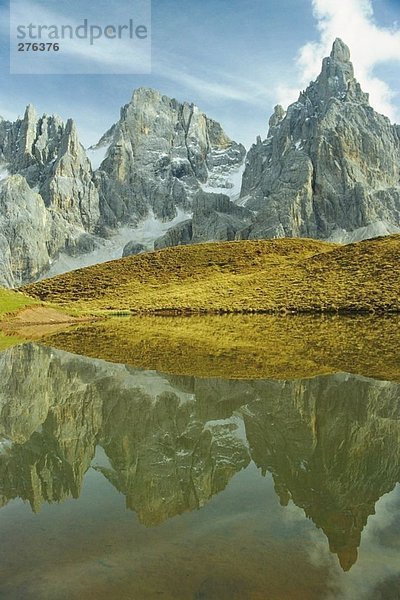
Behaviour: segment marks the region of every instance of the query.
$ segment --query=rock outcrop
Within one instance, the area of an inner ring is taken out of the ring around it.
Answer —
[[[25,112],[24,118],[13,123],[4,121],[0,123],[0,161],[6,164],[10,174],[19,174],[25,178],[29,186],[41,195],[47,207],[56,209],[67,222],[88,231],[94,231],[99,218],[99,199],[94,185],[91,165],[79,140],[75,124],[71,119],[65,125],[59,117],[45,115],[39,118],[34,108],[29,104]]]
[[[23,118],[13,123],[5,120],[0,122],[0,160],[6,164],[10,173],[23,175],[31,186],[41,186],[48,176],[53,165],[58,156],[61,143],[65,130],[65,126],[62,120],[57,116],[46,116],[38,117],[35,109],[32,105],[28,105]]]
[[[0,232],[4,258],[0,264],[0,285],[11,287],[36,279],[46,272],[50,264],[61,251],[87,251],[93,248],[95,241],[94,237],[100,217],[98,192],[95,186],[91,165],[79,140],[74,122],[70,120],[66,125],[56,116],[43,116],[39,118],[32,106],[27,106],[24,118],[12,123],[3,120],[0,124],[0,163],[6,165],[7,175],[0,181]]]
[[[40,276],[50,263],[49,247],[57,245],[57,233],[54,229],[52,220],[46,208],[42,197],[30,188],[25,178],[20,175],[14,175],[0,182],[0,245],[1,251],[0,276],[0,285],[9,287]]]
[[[154,249],[160,249],[165,247],[193,243],[199,243],[209,241],[231,241],[235,239],[238,233],[253,222],[253,213],[249,210],[234,203],[224,194],[207,193],[201,190],[194,198],[192,207],[193,213],[192,219],[187,220],[170,229],[160,238],[154,242]]]
[[[242,203],[258,213],[254,224],[243,232],[241,236],[249,239],[300,236],[325,239],[334,234],[336,230],[348,232],[383,221],[393,227],[400,226],[400,140],[398,126],[392,125],[388,118],[375,112],[369,104],[367,94],[363,92],[355,78],[349,50],[341,40],[336,39],[330,56],[324,59],[321,73],[288,109],[286,113],[279,105],[271,118],[267,140],[261,141],[260,137],[248,153],[241,191]]]
[[[127,243],[124,247],[122,256],[124,257],[131,256],[139,254],[143,252],[145,252],[146,248],[143,244],[132,241]]]

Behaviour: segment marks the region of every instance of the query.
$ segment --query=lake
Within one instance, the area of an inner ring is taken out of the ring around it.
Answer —
[[[365,357],[362,370],[352,354],[345,373],[337,347],[334,354],[339,363],[310,361],[308,374],[303,355],[301,369],[273,357],[276,370],[267,369],[257,350],[250,354],[237,344],[232,356],[220,344],[211,364],[201,367],[178,355],[160,360],[160,345],[153,361],[142,346],[149,368],[136,366],[145,359],[111,349],[103,324],[51,336],[46,342],[17,345],[0,354],[0,598],[31,600],[91,599],[252,600],[394,600],[400,597],[400,385],[397,376],[383,378],[381,362],[377,373]],[[93,357],[95,346],[103,349]],[[392,355],[389,372],[394,374]],[[166,369],[154,370],[155,363]]]

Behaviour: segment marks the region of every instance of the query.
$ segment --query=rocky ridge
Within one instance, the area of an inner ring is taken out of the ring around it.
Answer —
[[[330,55],[323,60],[321,73],[286,111],[278,105],[269,121],[269,133],[264,141],[260,136],[247,154],[239,198],[233,185],[240,180],[245,153],[244,147],[229,139],[221,127],[192,104],[179,102],[151,89],[140,88],[134,92],[131,101],[121,109],[121,117],[93,147],[86,151],[80,144],[74,121],[63,122],[56,116],[37,116],[33,107],[28,105],[24,118],[13,123],[0,119],[0,285],[13,287],[39,278],[118,257],[142,244],[145,250],[216,240],[310,237],[346,243],[400,231],[400,128],[370,107],[368,97],[355,78],[349,48],[337,38]],[[174,226],[165,233],[166,228],[153,225],[172,222]]]
[[[121,109],[121,119],[105,134],[94,148],[86,152],[79,140],[75,123],[70,119],[66,124],[57,116],[38,116],[32,106],[27,107],[24,117],[14,122],[0,120],[0,247],[2,257],[0,263],[0,285],[12,287],[37,279],[48,271],[50,265],[62,253],[73,256],[94,251],[120,226],[131,225],[134,238],[134,226],[150,215],[161,221],[175,220],[178,211],[191,211],[192,197],[207,183],[229,187],[229,174],[239,168],[244,159],[245,149],[228,138],[218,123],[210,119],[193,104],[182,104],[155,91],[141,88],[135,91],[131,102]]]
[[[229,187],[228,175],[242,164],[245,153],[244,147],[230,140],[218,123],[209,118],[193,104],[179,102],[151,89],[140,88],[134,91],[131,102],[122,108],[120,120],[109,130],[92,150],[104,149],[106,158],[101,162],[97,175],[103,218],[107,224],[114,225],[145,217],[150,209],[161,221],[175,218],[177,206],[186,211],[191,211],[192,197],[204,184]]]
[[[210,240],[219,241],[233,241],[245,225],[253,222],[253,215],[251,211],[232,202],[228,196],[221,194],[199,191],[194,198],[192,208],[192,218],[184,221],[169,229],[166,234],[153,243],[156,250],[166,247],[194,243],[199,243]]]
[[[257,214],[254,223],[241,234],[242,238],[304,237],[345,239],[346,232],[358,231],[357,240],[369,235],[364,229],[370,227],[372,236],[376,229],[396,232],[400,224],[400,139],[398,126],[390,124],[389,119],[373,110],[369,104],[368,94],[363,92],[355,77],[349,49],[339,38],[335,40],[330,57],[324,58],[321,73],[286,111],[278,105],[270,119],[268,137],[262,142],[260,137],[247,155],[241,193],[242,203]]]
[[[400,142],[399,127],[390,123],[389,119],[373,110],[369,104],[368,94],[364,93],[355,77],[349,49],[339,38],[335,40],[330,56],[323,60],[321,73],[286,111],[279,104],[270,119],[267,138],[263,141],[260,136],[247,154],[240,195],[237,203],[251,211],[252,217],[236,223],[235,238],[240,239],[263,239],[285,237],[308,237],[344,243],[400,232]],[[200,237],[188,238],[190,223],[176,227],[156,242],[156,247],[231,238],[231,228],[224,238],[224,217],[216,235],[214,222],[219,218],[215,213],[213,226],[209,227],[205,217]],[[194,214],[192,226],[198,220]]]
[[[28,106],[23,118],[13,123],[0,121],[0,162],[2,166],[2,178],[0,182],[0,243],[3,258],[0,268],[0,285],[12,287],[39,277],[47,270],[52,259],[62,250],[67,249],[72,252],[78,252],[84,249],[92,249],[95,245],[94,235],[100,215],[98,194],[94,184],[91,166],[79,141],[75,125],[71,119],[65,124],[56,116],[44,116],[39,118],[32,106]]]

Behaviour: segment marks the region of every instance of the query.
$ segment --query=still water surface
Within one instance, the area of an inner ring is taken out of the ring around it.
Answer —
[[[0,598],[35,600],[87,599],[256,600],[396,600],[400,596],[400,384],[342,373],[295,380],[240,380],[169,375],[84,357],[36,344],[25,344],[0,353]]]

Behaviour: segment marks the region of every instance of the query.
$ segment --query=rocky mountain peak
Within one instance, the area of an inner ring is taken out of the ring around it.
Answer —
[[[275,129],[278,126],[285,116],[286,113],[284,109],[281,105],[277,105],[274,107],[274,111],[269,120],[269,127],[268,138],[272,136]],[[257,143],[261,143],[261,140],[258,136],[257,141]]]
[[[33,148],[36,137],[37,129],[37,119],[38,121],[36,110],[30,103],[26,108],[24,116],[21,125],[21,142],[20,147],[22,155],[21,160],[24,166],[28,166],[33,156]]]
[[[62,211],[62,216],[75,226],[82,227],[87,231],[95,230],[100,216],[99,199],[93,176],[91,165],[84,148],[79,141],[77,129],[74,120],[68,119],[58,149],[58,155],[51,167],[50,173],[40,191],[47,205]]]
[[[48,165],[57,157],[59,145],[64,131],[64,123],[59,117],[46,115],[39,117],[33,105],[29,104],[26,108],[23,118],[13,122],[4,121],[0,123],[0,158],[7,166],[9,172],[14,174],[18,173],[24,176],[32,187],[38,185],[45,176]]]
[[[186,212],[190,210],[193,196],[205,185],[217,178],[226,181],[230,171],[239,169],[244,159],[245,148],[228,137],[217,122],[211,119],[192,103],[178,101],[150,88],[141,87],[134,91],[130,102],[121,109],[121,118],[103,137],[95,148],[107,147],[105,157],[100,166],[98,175],[100,194],[106,224],[130,222],[146,217],[151,210],[158,219],[166,221],[176,218],[178,208]]]
[[[17,119],[14,123],[6,121],[0,123],[0,159],[3,169],[0,184],[0,251],[7,260],[0,261],[0,284],[14,286],[41,276],[48,269],[51,262],[62,251],[89,246],[87,232],[94,231],[99,220],[99,200],[90,163],[79,140],[75,124],[71,119],[65,124],[58,116],[45,114],[39,117],[33,105],[28,105],[22,119]]]
[[[61,252],[78,256],[106,242],[100,235],[109,235],[111,230],[125,223],[134,226],[147,217],[161,221],[179,220],[192,210],[192,201],[203,185],[226,189],[235,188],[230,177],[239,175],[245,154],[245,148],[231,140],[216,121],[211,119],[192,103],[180,102],[153,89],[142,87],[134,91],[130,100],[121,110],[120,118],[87,153],[81,144],[75,123],[71,119],[64,123],[58,116],[39,115],[32,105],[28,105],[23,116],[14,122],[0,120],[0,191],[4,200],[0,222],[5,221],[0,240],[0,280],[10,286],[28,281],[42,274]],[[152,231],[147,244],[148,249],[156,236]],[[32,239],[32,245],[24,244],[24,235]],[[44,245],[44,251],[36,251],[40,244]],[[18,230],[19,224],[26,221],[26,226]],[[16,195],[20,199],[17,205],[13,199]],[[41,210],[32,211],[37,204]]]
[[[331,59],[344,63],[346,62],[350,62],[350,49],[340,38],[336,38],[333,44],[332,50],[330,56]]]
[[[130,104],[141,104],[145,102],[153,103],[158,102],[164,97],[161,92],[152,88],[140,87],[133,90],[132,96]]]
[[[68,154],[76,159],[80,153],[84,153],[83,147],[79,141],[78,134],[75,122],[71,118],[67,122],[63,135],[61,139],[60,148],[60,155]]]
[[[270,128],[267,140],[255,144],[248,153],[241,191],[242,203],[259,214],[250,230],[242,233],[247,237],[254,238],[297,236],[328,238],[339,230],[345,233],[373,226],[379,222],[398,227],[400,223],[400,142],[397,128],[385,117],[375,112],[369,104],[368,94],[364,93],[355,78],[349,50],[342,40],[336,38],[330,55],[323,60],[321,73],[300,95],[298,101],[289,106],[286,114],[277,106],[270,120]]]
[[[270,117],[269,122],[269,127],[273,127],[279,124],[279,122],[283,119],[285,115],[285,111],[283,107],[280,105],[276,105],[274,108],[274,112],[272,116]]]
[[[152,88],[139,87],[133,91],[130,102],[121,108],[121,116],[120,123],[123,121],[131,121],[139,119],[144,120],[144,127],[152,125],[157,118],[163,118],[165,110],[175,110],[178,108],[179,104],[176,100],[164,95],[159,91]]]
[[[337,38],[334,43],[329,57],[323,58],[322,68],[321,72],[315,82],[310,84],[305,93],[305,95],[311,99],[314,105],[325,105],[332,98],[342,101],[347,99],[356,102],[368,104],[369,100],[368,94],[364,93],[355,78],[353,65],[350,59],[350,51],[347,45],[341,40]],[[319,110],[324,109],[324,106],[318,106]]]
[[[25,110],[23,121],[24,125],[31,124],[36,124],[37,120],[38,120],[37,113],[35,108],[32,104],[28,104]]]

